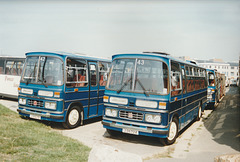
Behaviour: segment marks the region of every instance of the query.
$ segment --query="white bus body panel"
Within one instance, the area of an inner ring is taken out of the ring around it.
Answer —
[[[6,97],[10,97],[17,98],[18,96],[18,89],[20,81],[20,76],[8,75],[1,74],[0,77],[0,96]]]

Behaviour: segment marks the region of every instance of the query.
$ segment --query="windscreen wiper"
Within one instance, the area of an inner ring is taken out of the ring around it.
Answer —
[[[46,85],[46,81],[43,77],[42,83],[47,89],[48,86]]]
[[[136,80],[139,84],[143,90],[145,95],[148,96],[149,96],[149,95],[146,90],[142,83],[141,82],[137,77]]]
[[[29,83],[29,80],[32,79],[36,78],[31,76],[34,74],[35,77],[35,72],[37,61],[34,66],[34,68],[32,72],[30,74],[27,81],[26,80],[26,85],[30,84]]]
[[[29,78],[26,82],[26,86],[27,85],[29,84],[29,80],[30,80]]]
[[[124,84],[119,88],[121,89],[117,90],[117,93],[120,93],[125,86],[127,86],[127,85],[132,79],[132,77],[130,78],[124,82]]]

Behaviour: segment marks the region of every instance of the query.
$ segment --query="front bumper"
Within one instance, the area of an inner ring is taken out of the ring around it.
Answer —
[[[20,115],[25,116],[32,118],[41,120],[45,120],[57,122],[64,122],[64,114],[54,114],[47,112],[37,112],[29,109],[25,109],[20,107],[16,110],[18,111]]]
[[[166,138],[168,137],[169,127],[160,126],[156,127],[152,127],[154,126],[150,124],[142,124],[135,122],[125,122],[121,120],[111,119],[112,118],[103,117],[102,123],[104,128],[113,130],[121,132],[123,132],[123,129],[127,129],[134,130],[138,132],[138,135],[149,136],[153,137]]]

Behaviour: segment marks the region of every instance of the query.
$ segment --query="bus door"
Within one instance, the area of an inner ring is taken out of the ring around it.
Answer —
[[[98,109],[98,79],[97,62],[88,62],[89,70],[89,99],[88,103],[89,101],[88,108],[88,116],[90,117],[98,115],[98,113],[97,115]]]
[[[181,122],[180,121],[181,125],[180,125],[182,129],[186,124],[185,115],[184,115],[186,112],[186,108],[185,108],[187,105],[188,100],[187,102],[187,96],[186,92],[187,86],[186,73],[184,65],[181,66],[182,76],[182,105],[183,109],[180,110],[182,110],[181,114],[183,116],[180,118]]]
[[[182,108],[181,110],[182,104],[182,82],[180,66],[179,64],[175,62],[171,62],[171,94],[171,111],[176,112],[180,117],[182,114]]]

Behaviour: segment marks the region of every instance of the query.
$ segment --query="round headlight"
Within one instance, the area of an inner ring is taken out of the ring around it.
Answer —
[[[117,116],[117,110],[112,109],[112,116],[115,117]]]
[[[147,114],[145,115],[145,119],[147,122],[156,123],[160,123],[161,121],[161,116],[160,115]]]
[[[154,122],[159,123],[160,123],[161,118],[159,117],[161,116],[157,115],[154,117]]]
[[[150,114],[146,114],[146,121],[148,122],[152,122],[152,115]]]
[[[105,113],[107,116],[111,116],[111,110],[110,109],[106,109],[105,112]]]
[[[22,98],[19,98],[19,104],[25,105],[26,103],[26,99]]]

